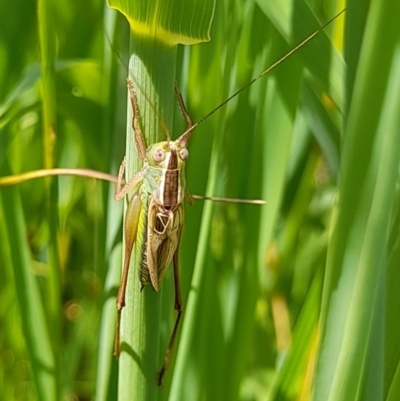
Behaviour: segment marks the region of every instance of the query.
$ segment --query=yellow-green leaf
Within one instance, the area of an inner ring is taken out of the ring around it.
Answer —
[[[125,15],[129,22],[132,31],[140,35],[155,37],[164,42],[171,45],[182,44],[188,45],[210,40],[210,29],[215,7],[215,0],[188,0],[184,2],[173,0],[166,1],[154,0],[142,0],[138,1],[120,0],[108,0],[108,4],[111,8],[115,8]]]

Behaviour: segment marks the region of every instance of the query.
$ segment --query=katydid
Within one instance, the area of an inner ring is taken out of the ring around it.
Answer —
[[[143,163],[142,169],[138,172],[126,183],[122,185],[125,168],[125,158],[120,167],[114,199],[119,200],[126,196],[131,190],[140,185],[130,200],[127,208],[125,222],[125,249],[122,278],[117,298],[117,325],[114,349],[115,356],[119,355],[120,336],[119,334],[122,309],[125,305],[125,296],[132,251],[136,241],[141,249],[138,269],[139,279],[142,288],[147,285],[151,285],[156,292],[160,290],[164,276],[172,260],[173,264],[175,291],[175,308],[177,315],[162,366],[158,374],[158,385],[162,384],[163,377],[168,367],[174,343],[181,319],[183,308],[179,276],[179,247],[184,220],[184,211],[183,202],[186,198],[190,204],[194,200],[186,190],[184,168],[189,155],[187,148],[193,131],[197,126],[223,106],[302,47],[345,11],[343,10],[272,65],[243,87],[230,96],[223,102],[195,124],[190,117],[178,88],[175,89],[178,102],[187,123],[187,130],[174,141],[169,140],[153,144],[147,147],[139,124],[139,112],[133,80],[127,80],[130,101],[133,112],[132,127],[138,155]],[[258,200],[253,203],[263,203]]]
[[[117,298],[117,308],[118,314],[114,353],[119,355],[119,334],[121,311],[125,304],[125,296],[130,260],[133,246],[137,237],[139,223],[144,228],[139,232],[142,252],[139,264],[139,275],[142,288],[150,284],[155,291],[159,291],[169,264],[173,259],[175,288],[175,308],[178,313],[162,368],[159,374],[159,384],[161,384],[163,375],[169,363],[170,356],[182,313],[182,301],[179,278],[179,272],[178,253],[184,218],[183,201],[185,197],[192,204],[192,199],[186,191],[185,186],[184,166],[189,154],[186,147],[191,135],[192,120],[187,112],[181,96],[176,87],[176,92],[179,104],[188,124],[188,129],[175,141],[166,141],[157,143],[146,149],[144,139],[139,126],[137,101],[134,87],[132,81],[128,80],[128,87],[133,113],[132,125],[138,154],[144,165],[142,169],[121,189],[121,184],[125,168],[125,160],[121,165],[114,199],[118,200],[125,196],[127,192],[141,182],[140,188],[133,196],[129,203],[126,214],[125,231],[125,253],[122,279]]]

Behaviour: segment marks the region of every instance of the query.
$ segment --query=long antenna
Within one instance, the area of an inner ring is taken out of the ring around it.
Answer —
[[[195,129],[199,125],[207,119],[231,100],[250,86],[255,82],[268,73],[284,61],[310,41],[321,32],[342,14],[347,10],[345,8],[328,21],[317,30],[310,35],[287,53],[249,82],[231,95],[214,109],[207,114],[201,119],[188,129],[185,133],[189,133]]]

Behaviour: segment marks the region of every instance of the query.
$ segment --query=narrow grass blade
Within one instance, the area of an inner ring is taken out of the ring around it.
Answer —
[[[16,188],[8,188],[1,191],[0,197],[1,201],[0,220],[5,223],[6,236],[1,243],[10,250],[9,261],[12,267],[8,270],[13,272],[14,285],[20,312],[20,318],[30,360],[32,376],[35,384],[38,400],[43,401],[52,401],[59,398],[58,375],[49,330],[47,325],[45,309],[42,297],[40,295],[37,279],[33,273],[29,247],[26,238],[26,227],[23,217],[23,212],[18,192]]]

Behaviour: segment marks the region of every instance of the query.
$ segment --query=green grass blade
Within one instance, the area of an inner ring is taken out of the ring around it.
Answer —
[[[52,168],[54,165],[54,149],[56,133],[56,84],[55,69],[56,47],[54,32],[52,2],[47,0],[41,0],[38,4],[38,17],[41,59],[42,80],[41,78],[42,99],[43,150],[44,168]],[[48,311],[47,315],[51,332],[50,338],[52,342],[53,350],[59,349],[61,338],[61,321],[60,317],[61,305],[61,279],[57,238],[58,228],[57,189],[57,181],[54,179],[46,179],[46,201],[48,232],[48,238],[47,261],[48,265],[47,284],[47,303],[44,304]],[[59,354],[54,352],[56,366],[55,371],[60,374],[59,364],[60,362]],[[61,383],[61,376],[58,382]]]
[[[119,385],[119,400],[130,400],[133,392],[142,400],[156,400],[160,392],[156,382],[156,374],[162,365],[159,330],[161,296],[147,287],[141,292],[137,268],[139,255],[136,251],[132,258],[131,267],[127,286],[126,305],[122,313],[121,328],[121,347]],[[173,114],[173,102],[176,55],[176,48],[166,46],[162,43],[142,37],[132,37],[131,42],[129,75],[137,88],[137,92],[140,114],[140,118],[147,144],[151,144],[165,139],[165,134],[158,125],[160,121],[152,105],[158,104],[157,111],[167,126],[171,126]],[[127,147],[127,180],[141,168],[136,152],[133,134],[131,129],[132,113],[130,102],[128,98]],[[141,244],[136,244],[136,249],[140,250]]]
[[[39,27],[41,46],[42,89],[43,97],[43,129],[44,157],[44,164],[45,168],[52,168],[54,164],[53,155],[55,128],[55,117],[56,113],[55,108],[55,68],[54,68],[56,53],[55,39],[54,35],[52,3],[47,0],[40,0],[38,10]]]
[[[116,308],[116,293],[120,280],[120,271],[122,252],[120,225],[122,218],[123,205],[114,201],[114,186],[110,184],[104,194],[104,198],[107,205],[106,225],[99,224],[99,229],[104,229],[105,239],[105,264],[108,268],[104,273],[103,301],[101,315],[95,397],[96,401],[114,400],[117,396],[118,371],[117,366],[118,362],[113,353],[115,334]],[[126,106],[126,86],[125,79],[127,74],[126,66],[120,61],[127,58],[127,48],[129,33],[129,26],[125,19],[120,13],[105,6],[105,16],[106,32],[104,32],[104,68],[103,79],[104,97],[109,99],[109,106],[106,108],[102,126],[104,134],[104,153],[108,160],[104,159],[104,163],[109,163],[109,171],[118,172],[120,157],[123,152],[123,142],[116,140],[119,136],[122,140],[123,128],[126,121],[126,117],[123,112]],[[114,53],[125,44],[126,51],[122,53]],[[112,152],[107,152],[107,149],[112,149]]]
[[[361,399],[383,399],[383,374],[384,368],[383,349],[384,335],[382,317],[384,294],[384,277],[387,267],[387,244],[398,172],[398,165],[400,150],[399,121],[396,110],[399,106],[399,81],[397,72],[399,67],[398,45],[400,40],[394,15],[399,12],[399,7],[393,3],[372,2],[365,29],[357,74],[355,80],[344,144],[340,179],[338,208],[333,235],[329,250],[323,309],[323,333],[320,356],[318,361],[314,400]]]
[[[13,282],[19,306],[20,316],[23,331],[31,366],[32,374],[36,389],[37,399],[41,401],[52,401],[58,398],[59,391],[55,358],[50,339],[50,332],[47,326],[45,309],[39,291],[37,279],[33,273],[29,248],[26,239],[26,226],[24,221],[20,197],[15,187],[1,190],[1,200],[0,219],[5,225],[6,238],[2,235],[2,244],[10,250],[8,271],[13,273]],[[21,245],[17,248],[15,244]]]

